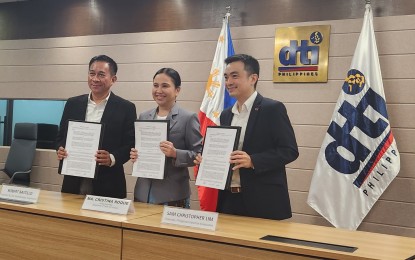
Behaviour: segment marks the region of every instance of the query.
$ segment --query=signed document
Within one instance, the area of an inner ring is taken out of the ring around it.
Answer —
[[[100,123],[73,121],[69,121],[67,135],[65,150],[66,149],[68,153],[68,157],[63,160],[62,169],[61,174],[89,178],[95,178],[96,166],[95,155],[100,145],[102,126]]]
[[[229,162],[231,153],[236,149],[239,139],[241,128],[239,127],[229,127],[209,126],[206,131],[202,154],[203,159],[199,167],[198,173],[196,181],[196,185],[219,189],[223,190],[230,181],[231,177],[231,166]]]
[[[168,140],[169,120],[139,120],[135,122],[135,147],[138,152],[138,157],[133,166],[132,176],[155,179],[163,179],[166,159],[166,157],[160,149],[160,142]]]

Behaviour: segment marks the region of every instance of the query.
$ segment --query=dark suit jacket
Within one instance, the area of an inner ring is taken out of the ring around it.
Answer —
[[[110,167],[104,166],[98,166],[98,171],[93,182],[93,195],[121,198],[126,198],[126,185],[123,164],[129,160],[129,150],[133,147],[135,142],[134,131],[134,122],[137,118],[134,104],[111,93],[100,122],[104,124],[104,133],[102,141],[101,149],[113,154],[116,162],[114,166]],[[65,147],[67,131],[68,120],[85,120],[88,98],[88,94],[69,98],[65,106],[60,124],[60,128],[57,139],[57,149],[60,146]],[[62,187],[62,192],[79,194],[81,177],[64,176]],[[62,161],[59,168],[60,173]]]
[[[263,97],[258,93],[250,113],[248,121],[242,150],[249,154],[253,163],[255,169],[240,168],[240,176],[243,200],[249,216],[272,219],[284,219],[292,217],[290,202],[289,198],[285,165],[295,160],[299,154],[294,132],[288,117],[286,109],[283,103]],[[230,107],[222,112],[220,119],[221,125],[226,126],[230,126],[232,121],[233,115]],[[221,192],[219,193],[218,206],[219,213],[221,209]]]

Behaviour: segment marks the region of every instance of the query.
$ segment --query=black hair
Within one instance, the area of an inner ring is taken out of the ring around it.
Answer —
[[[171,68],[163,68],[159,70],[158,70],[153,77],[153,81],[155,77],[160,74],[165,74],[171,78],[172,79],[175,86],[175,88],[180,88],[181,84],[181,79],[179,73],[175,70]]]
[[[251,56],[246,54],[235,54],[235,55],[227,57],[225,60],[225,64],[227,65],[234,62],[240,61],[244,63],[244,70],[249,74],[247,75],[257,74],[259,78],[259,76],[260,68],[258,60]],[[258,79],[254,86],[255,90],[258,81]]]
[[[117,74],[118,68],[117,63],[111,58],[105,55],[99,55],[92,58],[89,63],[89,69],[93,63],[97,61],[102,61],[108,63],[111,75],[113,76]]]

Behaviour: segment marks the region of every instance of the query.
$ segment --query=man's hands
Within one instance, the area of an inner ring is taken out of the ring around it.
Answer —
[[[111,160],[110,153],[108,151],[104,150],[98,150],[95,155],[95,159],[98,164],[103,166],[107,166],[110,167],[112,162]]]
[[[65,150],[61,145],[57,151],[57,156],[58,160],[62,160],[68,156],[66,155],[68,155],[66,150]]]
[[[106,166],[110,167],[112,162],[111,159],[110,154],[108,151],[104,150],[98,150],[95,155],[95,160],[99,165]],[[68,154],[66,150],[61,146],[57,151],[57,158],[58,160],[62,160],[68,157]]]
[[[231,152],[230,161],[230,163],[235,165],[234,166],[231,170],[235,170],[241,168],[253,168],[253,164],[251,160],[251,158],[246,152],[238,150]]]
[[[132,162],[135,162],[136,161],[138,157],[138,153],[137,149],[133,148],[131,148],[130,153],[130,158]]]
[[[251,160],[251,158],[246,152],[238,150],[232,152],[230,158],[229,162],[235,166],[231,169],[234,170],[241,168],[254,168],[254,166]],[[201,154],[197,154],[194,161],[193,161],[196,165],[200,165],[201,161],[202,163],[202,158]]]

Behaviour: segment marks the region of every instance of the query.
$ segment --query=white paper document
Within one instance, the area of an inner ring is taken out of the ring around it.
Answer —
[[[95,155],[97,150],[99,149],[99,145],[102,125],[97,123],[86,122],[68,121],[68,129],[65,149],[68,151],[68,157],[63,160],[62,171],[60,172],[64,175],[69,175],[90,178],[94,178],[96,167]]]
[[[203,159],[200,165],[196,181],[196,185],[214,188],[223,190],[225,188],[230,168],[230,155],[234,149],[235,144],[238,140],[239,136],[239,132],[237,127],[233,128],[217,127],[207,127],[202,154]]]
[[[168,121],[162,120],[153,120],[149,121],[135,121],[135,147],[138,152],[138,157],[133,166],[132,176],[155,179],[163,179],[164,177],[165,162],[166,158],[160,149],[160,141],[166,141],[168,136]]]

